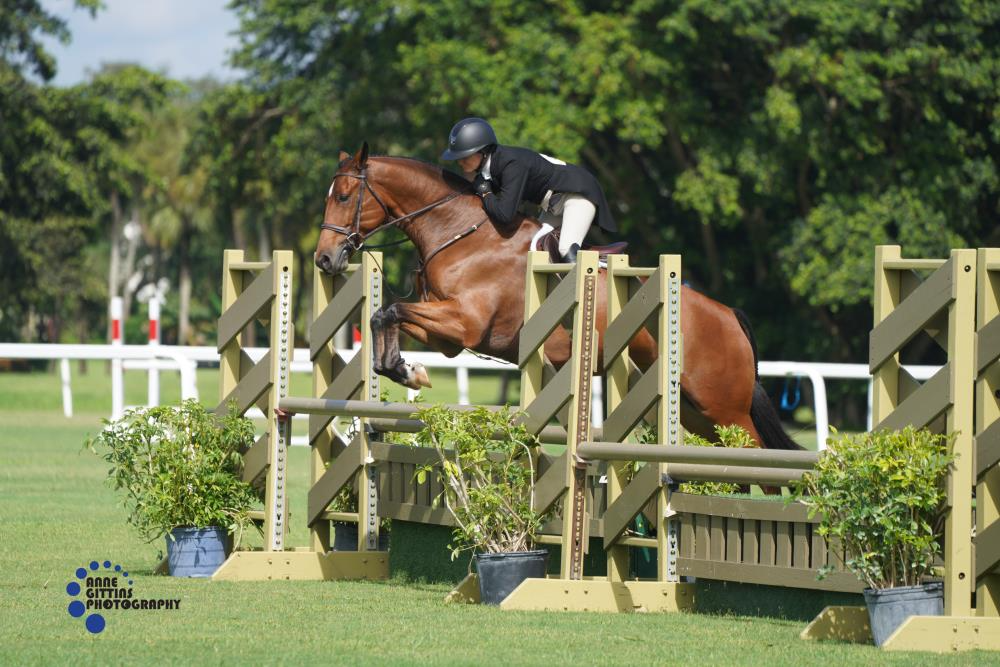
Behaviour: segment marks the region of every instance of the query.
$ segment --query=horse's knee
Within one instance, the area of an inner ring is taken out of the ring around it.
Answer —
[[[380,331],[385,328],[398,324],[400,321],[400,315],[398,307],[397,309],[398,304],[390,304],[392,305],[382,307],[374,312],[371,319],[372,331]]]

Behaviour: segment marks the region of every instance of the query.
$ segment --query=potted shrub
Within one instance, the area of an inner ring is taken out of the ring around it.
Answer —
[[[123,493],[129,521],[149,542],[166,534],[168,561],[173,576],[209,577],[226,558],[227,534],[233,535],[237,544],[251,521],[249,511],[258,499],[252,487],[241,480],[241,452],[254,443],[254,427],[250,420],[239,416],[232,407],[228,416],[217,418],[194,399],[175,407],[167,406],[129,410],[117,421],[105,421],[105,428],[100,435],[88,441],[89,448],[110,464],[109,483]]]
[[[925,582],[940,551],[945,516],[946,480],[954,456],[949,452],[954,436],[936,435],[926,430],[908,427],[900,431],[883,431],[841,436],[831,439],[814,472],[807,473],[793,491],[792,499],[807,504],[811,517],[818,513],[821,519],[818,529],[825,538],[835,538],[843,544],[846,554],[845,566],[868,585],[864,592],[875,643],[880,646],[907,617],[914,615],[941,615],[943,611],[943,585],[939,582]]]
[[[437,474],[444,488],[438,502],[443,502],[456,524],[450,549],[452,560],[467,550],[474,553],[479,580],[481,602],[498,605],[527,577],[542,578],[546,574],[548,551],[534,549],[534,539],[545,517],[534,511],[532,505],[536,478],[531,450],[538,445],[537,439],[515,423],[518,416],[506,408],[493,412],[484,408],[460,412],[440,405],[421,410],[417,415],[426,425],[417,435],[416,444],[435,448],[439,464],[417,470],[418,482],[423,483],[427,474]]]
[[[333,551],[358,551],[358,523],[350,521],[333,521],[334,530]],[[357,499],[357,492],[353,484],[344,487],[331,503],[329,509],[334,512],[353,513],[358,512]],[[392,521],[382,518],[379,523],[378,546],[378,551],[387,551],[389,547],[389,532]]]

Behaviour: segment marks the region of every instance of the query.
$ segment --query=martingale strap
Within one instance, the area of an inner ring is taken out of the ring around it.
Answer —
[[[421,284],[422,299],[426,301],[428,296],[427,289],[427,282],[424,278],[428,265],[433,258],[442,251],[473,233],[489,220],[488,216],[483,220],[450,239],[429,254],[427,258],[422,261],[418,260],[418,266],[416,270],[417,276],[420,280]]]

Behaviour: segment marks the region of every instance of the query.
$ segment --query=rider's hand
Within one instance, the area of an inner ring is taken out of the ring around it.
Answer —
[[[473,187],[476,194],[482,197],[492,192],[492,185],[491,181],[484,178],[481,174],[477,174],[473,182]]]

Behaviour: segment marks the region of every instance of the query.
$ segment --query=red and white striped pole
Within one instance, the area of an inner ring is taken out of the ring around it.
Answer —
[[[148,345],[154,348],[160,346],[160,301],[155,295],[148,300]],[[153,407],[159,405],[160,399],[159,370],[157,366],[158,360],[154,358],[150,360],[150,366],[148,372],[148,406]]]
[[[111,381],[112,385],[112,419],[117,419],[121,417],[124,411],[123,380],[123,360],[115,357],[112,361]],[[123,302],[121,297],[111,297],[110,306],[111,336],[111,346],[123,346]]]

